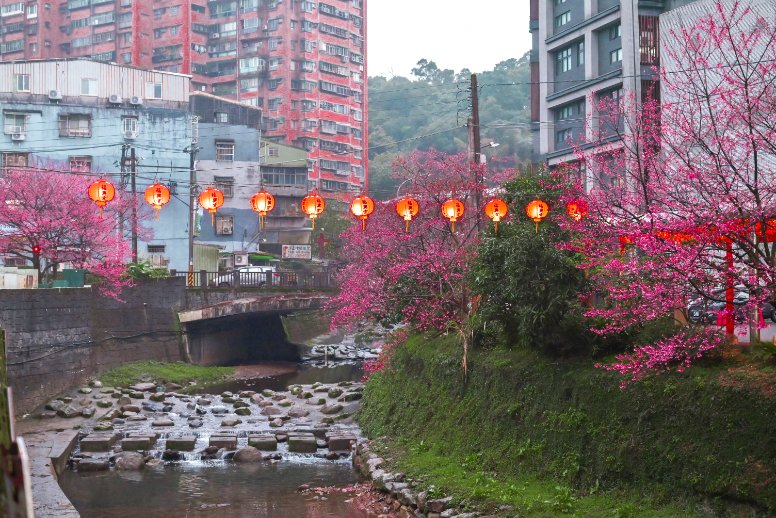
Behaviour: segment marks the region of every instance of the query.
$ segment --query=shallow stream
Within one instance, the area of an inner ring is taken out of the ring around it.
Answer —
[[[288,454],[284,444],[283,455],[280,461],[242,464],[226,460],[199,460],[196,455],[185,454],[185,460],[150,466],[141,471],[108,471],[80,473],[68,470],[60,476],[60,484],[64,492],[84,518],[142,517],[211,517],[326,518],[363,518],[369,516],[348,503],[351,496],[347,493],[333,493],[324,497],[296,492],[300,485],[321,486],[346,486],[359,481],[349,456],[334,461],[307,454]],[[284,390],[290,385],[350,381],[359,381],[362,376],[361,364],[357,362],[332,363],[324,365],[309,362],[298,365],[272,365],[273,376],[234,380],[207,390],[212,394],[243,391]],[[266,365],[244,366],[243,372],[262,371]]]

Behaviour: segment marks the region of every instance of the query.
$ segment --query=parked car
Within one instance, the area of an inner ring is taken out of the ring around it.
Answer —
[[[696,324],[700,323],[709,324],[716,324],[719,312],[725,311],[727,306],[725,290],[720,289],[711,293],[713,299],[699,298],[694,299],[688,304],[687,311],[689,322]],[[735,322],[745,322],[744,307],[749,300],[749,294],[745,287],[741,286],[737,286],[734,295],[733,301],[735,312]],[[760,309],[764,320],[770,320],[776,324],[776,309],[774,303],[770,302],[761,302]]]
[[[220,275],[210,282],[211,285],[221,287],[258,287],[265,286],[270,283],[277,286],[280,282],[280,278],[274,267],[268,266],[248,266],[241,267],[232,272],[226,274]]]

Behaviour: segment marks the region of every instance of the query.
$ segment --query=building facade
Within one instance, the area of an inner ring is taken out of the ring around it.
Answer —
[[[258,108],[195,91],[191,96],[191,112],[198,117],[196,176],[197,185],[201,188],[212,186],[224,192],[224,204],[211,219],[208,214],[201,215],[197,242],[216,245],[226,254],[269,252],[279,255],[283,244],[309,244],[311,229],[301,209],[301,199],[309,192],[308,167],[308,154],[306,150],[262,139],[260,128],[261,112]],[[266,216],[264,229],[260,227],[258,214],[251,209],[250,200],[262,187],[274,196],[276,204],[274,209]]]
[[[572,145],[598,139],[600,127],[595,107],[608,100],[617,101],[622,98],[642,99],[661,90],[653,69],[660,65],[660,43],[659,18],[661,14],[696,0],[531,0],[530,27],[533,37],[531,60],[531,114],[535,162],[546,162],[550,167],[575,160]]]
[[[189,114],[189,77],[173,73],[149,71],[88,60],[43,60],[30,62],[0,63],[0,96],[3,130],[0,140],[0,165],[3,169],[44,167],[60,169],[63,173],[99,173],[130,196],[133,175],[140,207],[148,217],[141,219],[141,226],[146,226],[151,232],[141,232],[137,255],[157,265],[185,269],[187,264],[188,208],[188,155],[182,151],[191,140],[191,118]],[[145,188],[157,181],[168,185],[174,194],[156,221],[141,198]],[[90,203],[84,192],[84,203]]]
[[[330,3],[302,0],[216,0],[207,2],[192,0],[68,0],[63,2],[0,0],[0,61],[80,57],[192,75],[191,88],[264,108],[265,117],[264,136],[309,150],[314,157],[310,177],[320,188],[325,183],[341,192],[359,192],[366,187],[368,175],[366,153],[368,146],[366,44],[366,0],[329,0]]]

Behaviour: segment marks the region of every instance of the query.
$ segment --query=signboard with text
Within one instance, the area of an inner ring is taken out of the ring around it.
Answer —
[[[282,245],[282,258],[287,259],[312,259],[311,250],[311,245]]]

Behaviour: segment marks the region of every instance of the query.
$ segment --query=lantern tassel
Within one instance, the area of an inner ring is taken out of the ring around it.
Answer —
[[[260,222],[260,229],[263,230],[264,230],[265,226],[265,222],[264,215],[259,214]]]
[[[535,222],[536,230],[536,234],[538,234],[538,221]]]
[[[315,227],[315,218],[311,218],[312,224],[312,228],[314,231]]]
[[[362,231],[365,231],[365,226],[366,220],[364,219],[362,219],[361,222]]]
[[[495,224],[495,232],[498,236],[498,223],[500,222],[496,221],[494,222]]]
[[[155,211],[155,220],[158,220],[159,218],[160,207],[154,207]]]
[[[453,221],[451,221],[451,233],[454,233],[455,231],[455,222]]]
[[[103,210],[102,206],[99,206],[99,215],[100,219],[103,219]]]
[[[214,227],[214,214],[216,213],[212,212],[211,213],[211,222]]]
[[[408,230],[409,220],[405,220],[405,233],[408,233]]]

